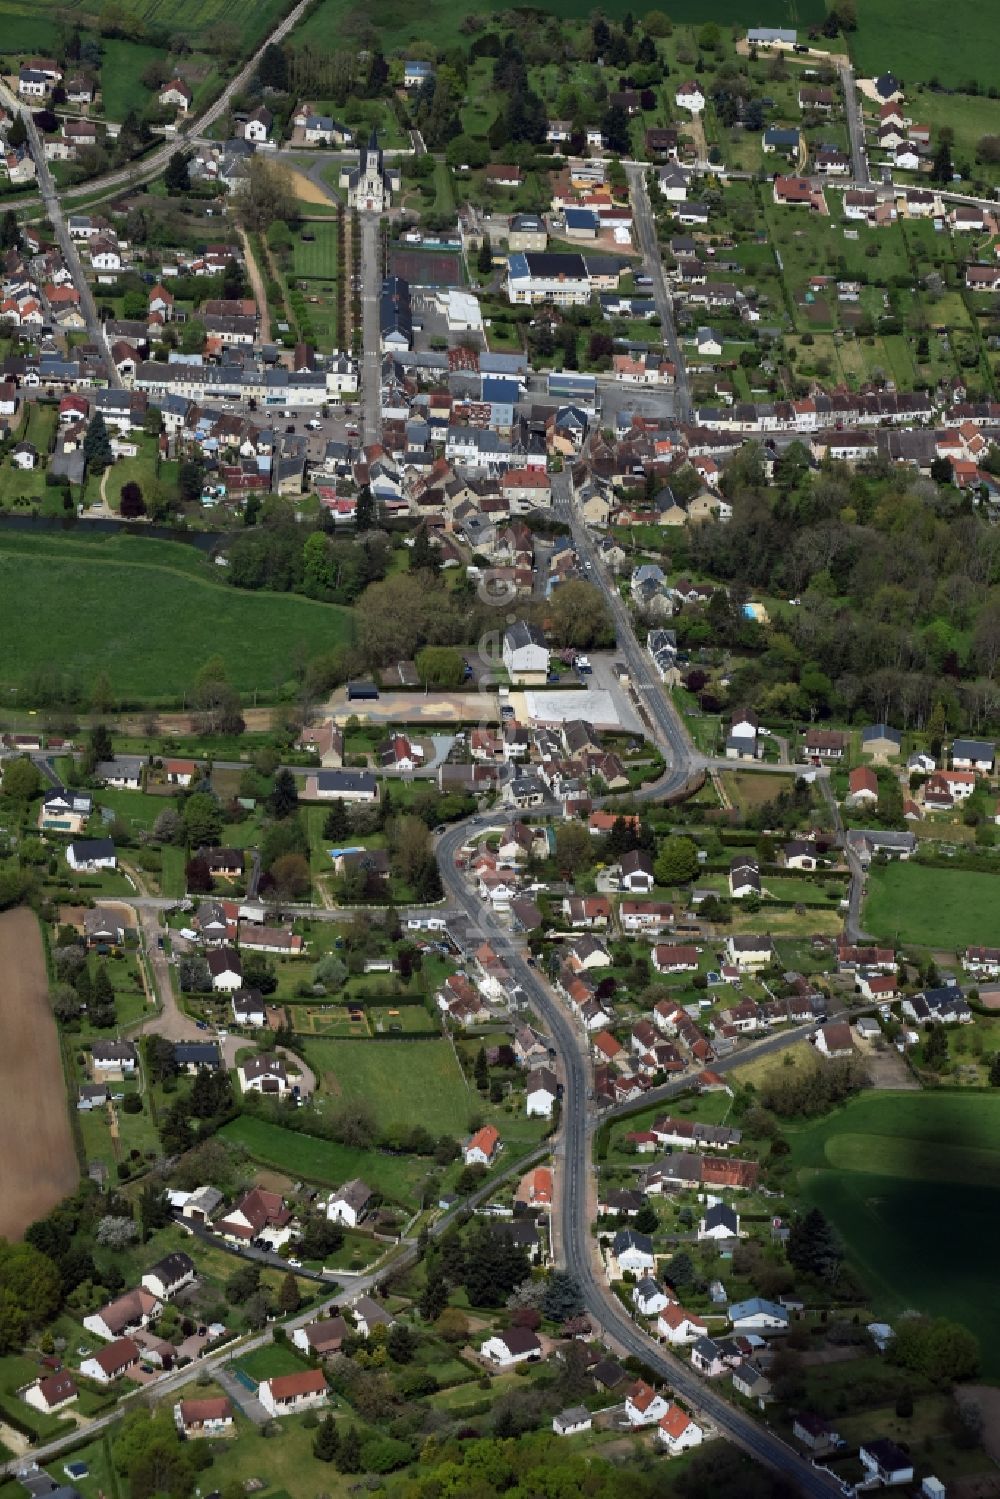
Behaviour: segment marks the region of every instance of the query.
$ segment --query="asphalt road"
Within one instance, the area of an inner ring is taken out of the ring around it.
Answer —
[[[676,374],[674,389],[674,413],[678,421],[688,421],[692,409],[690,393],[685,366],[674,322],[672,298],[667,290],[656,234],[655,220],[650,206],[646,182],[646,169],[641,165],[625,163],[625,168],[630,187],[638,247],[642,253],[644,270],[652,279],[654,300],[662,323],[661,334],[671,360],[675,364]]]
[[[853,69],[847,64],[842,64],[839,70],[844,97],[849,137],[853,176],[857,185],[862,188],[867,187],[870,182],[870,178],[864,140],[864,130],[854,77]]]

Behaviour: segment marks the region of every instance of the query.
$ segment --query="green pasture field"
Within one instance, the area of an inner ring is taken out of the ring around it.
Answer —
[[[882,1314],[891,1317],[910,1307],[963,1322],[979,1336],[986,1376],[1000,1378],[1000,1309],[992,1292],[993,1258],[988,1226],[1000,1211],[1000,1096],[909,1093],[866,1095],[812,1124],[786,1129],[803,1196],[824,1211],[837,1228]],[[943,1261],[961,1268],[954,1274],[940,1274]]]
[[[925,867],[916,864],[899,862],[871,869],[868,878],[868,892],[864,910],[864,926],[873,936],[928,947],[955,950],[970,944],[990,942],[995,935],[1000,899],[1000,877],[987,873]]]
[[[416,11],[403,0],[385,0],[378,10],[376,24],[381,45],[387,50],[418,40],[444,46],[454,44],[464,17],[474,14],[498,14],[485,0],[462,0],[457,7],[446,0],[430,0]],[[715,0],[709,12],[699,0],[678,0],[668,9],[675,26],[687,23],[700,25],[710,18],[721,25],[807,26],[821,21],[825,12],[823,0]],[[325,0],[292,35],[293,45],[312,46],[332,50],[343,44],[344,33],[373,23],[369,7],[346,0]],[[536,17],[552,16],[566,20],[589,18],[593,8],[583,0],[548,0],[543,6],[510,8],[499,15],[512,27],[533,24]],[[610,21],[621,22],[630,9],[627,0],[610,0],[602,11]],[[640,19],[644,11],[631,10]]]
[[[345,1146],[288,1130],[264,1120],[243,1116],[226,1125],[220,1133],[222,1138],[243,1146],[255,1160],[295,1179],[303,1178],[320,1185],[335,1186],[360,1175],[385,1197],[409,1206],[418,1206],[418,1186],[432,1166],[429,1162],[414,1156],[392,1156]]]
[[[141,115],[151,100],[150,90],[142,83],[141,75],[152,63],[163,59],[163,51],[157,47],[133,41],[104,39],[102,43],[102,61],[100,77],[101,94],[107,119],[114,121],[122,121],[130,110],[134,110]]]
[[[987,45],[991,36],[991,16],[977,0],[959,0],[945,9],[930,0],[871,0],[860,8],[860,26],[850,39],[850,51],[860,75],[874,76],[889,67],[906,85],[938,79],[942,84],[953,87],[977,78],[984,87],[994,79],[991,69],[992,48]]]
[[[456,1061],[451,1045],[447,1040],[354,1042],[345,1040],[310,1039],[305,1042],[305,1058],[318,1074],[323,1092],[330,1096],[333,1104],[363,1102],[369,1105],[382,1128],[420,1123],[432,1132],[461,1136],[467,1133],[470,1114],[481,1110],[480,1096],[470,1091]]]
[[[239,35],[242,51],[247,52],[255,40],[272,30],[277,20],[289,7],[285,0],[256,0],[249,6],[242,0],[130,0],[127,13],[149,27],[162,27],[189,40],[200,39],[218,26],[232,27]],[[0,2],[0,32],[4,51],[32,50],[50,45],[55,40],[55,18],[61,11],[71,23],[76,19],[83,27],[92,24],[95,12],[101,9],[84,0],[9,0]]]
[[[0,671],[1,685],[14,686],[52,669],[53,662],[85,683],[106,671],[117,694],[141,701],[173,700],[190,689],[199,667],[214,655],[222,655],[232,684],[240,690],[276,691],[287,677],[289,661],[302,644],[315,652],[343,641],[350,633],[350,611],[288,595],[242,593],[215,579],[204,556],[186,545],[129,536],[88,536],[82,528],[71,536],[29,536],[5,534],[0,539],[0,631],[7,645]]]

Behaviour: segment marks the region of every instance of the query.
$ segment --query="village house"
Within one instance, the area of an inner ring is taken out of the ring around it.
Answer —
[[[298,1413],[324,1405],[328,1398],[328,1388],[325,1375],[319,1368],[263,1380],[258,1386],[257,1397],[268,1415],[275,1418]]]
[[[303,1353],[321,1358],[329,1357],[339,1352],[343,1341],[350,1336],[352,1329],[344,1317],[338,1315],[309,1323],[296,1329],[292,1334],[292,1343]]]
[[[129,1338],[120,1338],[88,1357],[81,1363],[80,1370],[81,1374],[101,1385],[108,1385],[137,1368],[140,1361],[140,1350],[136,1343]]]
[[[483,1125],[468,1141],[463,1152],[465,1165],[479,1164],[488,1167],[492,1164],[501,1146],[499,1133],[494,1125]]]
[[[644,1381],[640,1380],[626,1397],[625,1406],[625,1417],[633,1428],[657,1424],[669,1410],[669,1401]]]
[[[329,1220],[354,1228],[362,1221],[373,1202],[375,1195],[370,1187],[359,1177],[349,1181],[331,1194],[327,1202],[326,1215]]]
[[[143,1274],[141,1281],[143,1287],[161,1301],[168,1301],[184,1287],[194,1282],[196,1275],[195,1265],[189,1256],[181,1251],[174,1251],[159,1261]]]
[[[512,1367],[518,1364],[538,1360],[542,1353],[542,1346],[535,1332],[526,1327],[512,1327],[502,1332],[495,1333],[480,1345],[480,1354],[482,1358],[497,1366],[504,1368]]]
[[[234,1416],[231,1403],[226,1396],[178,1401],[173,1408],[174,1420],[179,1432],[187,1438],[227,1436],[234,1427]]]

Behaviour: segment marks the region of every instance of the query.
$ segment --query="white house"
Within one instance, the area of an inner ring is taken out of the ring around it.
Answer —
[[[267,1022],[266,1007],[262,994],[253,988],[241,990],[234,994],[231,1002],[235,1023],[261,1029]]]
[[[528,1117],[537,1116],[550,1119],[558,1096],[558,1086],[554,1073],[548,1068],[542,1067],[529,1074],[526,1084],[526,1113]]]
[[[103,839],[76,840],[68,845],[66,852],[66,862],[73,871],[94,873],[104,870],[114,870],[118,865],[113,841],[108,838]]]
[[[735,1332],[749,1333],[786,1332],[789,1324],[789,1313],[784,1307],[760,1297],[754,1297],[742,1302],[733,1303],[729,1310],[731,1325]]]
[[[672,1456],[701,1444],[704,1438],[702,1428],[676,1404],[672,1403],[657,1423],[658,1429],[657,1434],[660,1442]]]
[[[895,1486],[913,1483],[914,1469],[912,1457],[889,1439],[878,1438],[865,1442],[859,1449],[859,1456],[869,1478],[884,1486]]]
[[[111,1343],[83,1361],[80,1367],[81,1374],[101,1385],[108,1385],[137,1367],[140,1360],[140,1350],[134,1341],[128,1338],[121,1338]]]
[[[612,1242],[612,1252],[618,1264],[620,1271],[630,1271],[636,1275],[652,1274],[655,1270],[655,1258],[652,1247],[652,1239],[648,1236],[630,1228],[619,1230]]]
[[[232,1405],[226,1396],[180,1401],[175,1404],[173,1410],[175,1424],[185,1437],[229,1435],[233,1427],[234,1419]]]
[[[22,1399],[36,1409],[46,1414],[55,1412],[74,1402],[78,1397],[78,1391],[75,1383],[67,1371],[63,1370],[43,1378],[39,1379],[19,1392]]]
[[[549,666],[549,651],[546,645],[543,633],[539,627],[524,621],[517,621],[505,631],[502,655],[503,663],[512,683],[523,685],[544,685],[547,679]]]
[[[328,1388],[325,1376],[321,1369],[311,1369],[262,1381],[258,1387],[257,1395],[263,1407],[272,1418],[293,1414],[325,1404],[328,1397]]]
[[[274,1055],[263,1054],[248,1057],[238,1066],[237,1071],[242,1093],[255,1092],[272,1096],[283,1096],[289,1091],[291,1086],[286,1065],[282,1059]]]
[[[111,1342],[146,1326],[162,1312],[162,1304],[150,1291],[140,1287],[125,1292],[82,1320],[87,1331],[107,1342]]]
[[[175,107],[185,111],[189,108],[193,97],[192,91],[182,79],[174,77],[160,92],[158,98],[161,105]]]
[[[552,1428],[554,1433],[561,1436],[570,1436],[591,1430],[592,1424],[591,1412],[585,1407],[579,1406],[566,1409],[553,1417]]]
[[[657,1281],[651,1275],[642,1279],[633,1287],[632,1294],[633,1304],[641,1315],[649,1317],[656,1315],[671,1303],[671,1298]]]
[[[690,80],[681,85],[675,95],[675,103],[678,108],[686,109],[693,113],[699,113],[705,109],[705,97],[696,81]]]
[[[235,949],[223,947],[209,951],[205,956],[210,971],[213,991],[232,994],[243,987],[242,962],[239,954]]]
[[[521,1327],[512,1327],[503,1332],[496,1333],[486,1340],[480,1346],[480,1355],[499,1367],[510,1367],[519,1363],[536,1360],[542,1355],[541,1343],[532,1329]]]
[[[677,1303],[670,1303],[658,1314],[656,1331],[658,1336],[672,1346],[682,1346],[693,1343],[707,1334],[707,1324],[699,1317],[687,1311]]]
[[[697,1234],[698,1240],[723,1240],[739,1238],[739,1215],[722,1202],[714,1202],[707,1210],[704,1216],[700,1219]]]
[[[493,1162],[500,1147],[499,1131],[492,1125],[485,1125],[476,1132],[467,1143],[464,1150],[464,1160],[466,1165],[480,1164],[488,1167]]]
[[[329,1220],[343,1224],[349,1227],[356,1227],[363,1217],[374,1197],[372,1190],[361,1178],[350,1180],[331,1194],[327,1202],[326,1213]]]
[[[625,1400],[625,1414],[631,1426],[638,1427],[657,1424],[667,1412],[670,1402],[645,1382],[640,1380]]]
[[[196,1274],[195,1266],[191,1258],[183,1251],[176,1251],[169,1254],[152,1266],[142,1277],[141,1285],[161,1301],[168,1301],[181,1289],[195,1280]]]

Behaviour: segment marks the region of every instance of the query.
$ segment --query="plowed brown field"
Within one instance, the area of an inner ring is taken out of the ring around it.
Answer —
[[[79,1174],[69,1117],[58,1035],[48,1000],[44,952],[37,919],[26,907],[0,914],[0,1141],[4,1162],[0,1200],[0,1235],[18,1240],[28,1226],[75,1188]]]

